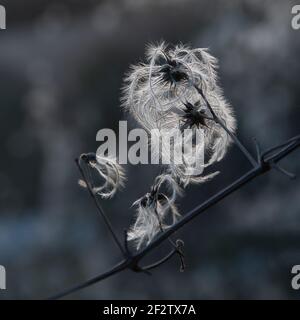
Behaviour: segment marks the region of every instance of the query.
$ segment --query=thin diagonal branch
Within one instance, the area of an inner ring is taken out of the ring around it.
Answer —
[[[143,258],[185,225],[205,211],[207,209],[213,206],[246,184],[258,177],[268,172],[274,168],[272,164],[277,163],[296,149],[300,147],[300,136],[297,136],[280,145],[270,149],[260,155],[259,156],[259,160],[255,167],[250,170],[232,183],[218,192],[207,200],[190,211],[184,217],[171,227],[152,241],[147,247],[136,253],[128,256],[125,261],[122,262],[110,270],[75,287],[55,296],[51,299],[58,299],[94,284],[110,277],[127,269],[137,272],[145,272],[138,264]],[[171,258],[171,253],[162,260],[152,265],[154,267],[162,264]],[[270,155],[270,150],[275,153]]]
[[[85,282],[58,294],[49,298],[49,300],[56,300],[75,292],[90,286],[94,284],[104,280],[124,270],[128,267],[128,263],[124,262],[122,262],[117,265],[111,269]]]
[[[87,179],[85,174],[80,164],[79,158],[75,160],[75,161],[89,192],[89,193],[93,200],[95,204],[98,211],[102,217],[107,228],[112,236],[114,240],[114,241],[120,250],[123,255],[124,257],[125,255],[125,251],[121,243],[116,234],[110,221],[104,211],[98,200],[95,195],[92,189],[88,179]]]

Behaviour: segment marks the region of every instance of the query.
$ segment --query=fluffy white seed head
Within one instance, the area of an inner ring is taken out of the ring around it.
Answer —
[[[201,89],[216,115],[233,134],[236,128],[236,122],[231,107],[224,98],[221,89],[217,83],[217,60],[204,49],[194,49],[181,45],[170,48],[163,42],[157,46],[149,45],[146,55],[147,62],[132,67],[125,81],[122,101],[124,106],[143,127],[148,130],[157,129],[170,131],[185,128],[200,129],[204,131],[205,160],[204,167],[208,167],[212,164],[223,159],[230,144],[231,140],[227,132],[217,123],[213,119],[204,99],[198,92],[197,88]],[[214,173],[206,176],[199,177],[191,175],[188,178],[186,173],[191,169],[187,164],[180,165],[172,161],[169,170],[185,186],[191,182],[195,183],[204,182],[218,173]],[[199,115],[193,111],[203,112],[204,118],[199,122]],[[189,115],[186,111],[187,103],[193,107]],[[198,146],[194,145],[193,154],[197,155]],[[162,154],[165,149],[162,145]],[[192,121],[194,116],[196,120]]]
[[[125,83],[123,90],[122,104],[124,108],[130,112],[135,118],[139,122],[147,129],[158,128],[164,121],[165,112],[173,108],[173,104],[190,98],[195,94],[194,85],[200,86],[204,90],[214,90],[216,83],[216,74],[217,60],[208,53],[206,49],[191,49],[185,46],[181,45],[170,48],[163,42],[156,46],[152,45],[148,46],[147,53],[147,63],[142,63],[132,66],[130,71],[125,79]]]
[[[164,174],[157,177],[154,184],[150,192],[132,204],[136,207],[136,220],[134,224],[128,232],[128,240],[133,241],[138,249],[143,245],[148,245],[159,232],[162,232],[175,223],[180,215],[175,205],[176,196],[182,193],[181,192],[176,182],[171,175]]]

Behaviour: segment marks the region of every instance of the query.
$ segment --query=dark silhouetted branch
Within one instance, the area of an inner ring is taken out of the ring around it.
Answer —
[[[300,147],[300,135],[298,135],[284,143],[271,148],[262,153],[260,150],[258,143],[256,143],[257,157],[258,161],[254,160],[251,155],[247,156],[250,162],[253,160],[253,168],[235,181],[218,192],[207,200],[184,215],[183,218],[159,235],[145,248],[135,253],[130,253],[127,244],[127,235],[125,235],[125,245],[124,260],[110,270],[77,286],[63,292],[53,297],[52,299],[58,299],[111,277],[116,274],[126,270],[131,270],[135,272],[142,272],[146,273],[150,270],[159,266],[166,262],[174,256],[177,251],[174,249],[161,260],[151,265],[144,267],[140,267],[139,264],[144,257],[165,241],[178,230],[209,208],[213,206],[249,182],[275,168],[279,169],[278,162],[287,156],[296,149]],[[248,150],[243,146],[242,150]],[[243,152],[246,156],[247,152]]]

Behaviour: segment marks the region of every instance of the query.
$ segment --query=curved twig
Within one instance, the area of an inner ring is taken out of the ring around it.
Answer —
[[[177,249],[173,249],[172,251],[163,258],[156,262],[150,265],[142,267],[143,270],[148,271],[152,270],[158,267],[166,262],[170,259],[176,254],[177,254]]]

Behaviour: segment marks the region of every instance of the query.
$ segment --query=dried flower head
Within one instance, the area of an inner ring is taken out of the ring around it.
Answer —
[[[172,108],[175,103],[181,102],[192,97],[195,93],[194,85],[201,87],[205,91],[213,91],[216,85],[216,74],[217,60],[208,53],[206,49],[191,49],[182,45],[178,45],[172,48],[163,42],[157,46],[149,45],[147,52],[147,63],[142,63],[132,67],[125,80],[122,102],[124,107],[147,129],[158,128],[164,120],[165,112]]]
[[[111,158],[107,157],[102,157],[93,153],[83,154],[80,158],[80,160],[87,164],[89,168],[95,169],[98,174],[100,178],[100,185],[92,185],[93,193],[98,195],[105,199],[112,198],[120,187],[124,186],[125,174],[123,168],[117,163],[116,159]],[[79,182],[80,186],[86,187],[86,183],[81,180]],[[92,181],[92,179],[89,180]]]
[[[149,244],[154,237],[160,232],[162,232],[175,223],[177,219],[180,215],[175,205],[176,196],[181,193],[181,192],[176,182],[171,175],[163,174],[156,178],[154,184],[151,189],[151,191],[141,198],[132,205],[137,207],[136,220],[128,234],[128,240],[134,241],[138,249],[144,244]]]
[[[168,122],[166,122],[166,127],[176,127],[183,131],[186,129],[192,129],[194,133],[200,129],[203,131],[203,136],[207,161],[203,164],[206,168],[210,165],[223,159],[231,142],[231,139],[228,133],[234,133],[236,129],[236,121],[231,108],[224,98],[220,89],[216,87],[215,91],[205,96],[205,100],[200,94],[194,96],[188,101],[176,105],[176,110],[168,112]],[[227,129],[227,131],[216,121],[216,117]]]
[[[204,49],[193,49],[180,45],[170,48],[164,42],[157,46],[149,46],[147,53],[147,63],[133,66],[125,81],[123,101],[123,105],[146,130],[157,129],[169,131],[191,129],[195,132],[198,128],[204,131],[203,135],[206,159],[203,167],[207,167],[223,158],[231,141],[229,134],[235,132],[236,124],[231,107],[223,97],[222,91],[217,84],[217,60]],[[197,176],[192,174],[192,168],[193,158],[188,158],[183,164],[177,165],[174,160],[169,167],[170,171],[185,185],[191,182],[198,183],[213,177],[216,173],[206,176]],[[197,148],[204,148],[193,144],[190,154],[199,155]],[[226,126],[227,131],[217,122],[216,118]],[[162,153],[168,148],[162,145]]]

